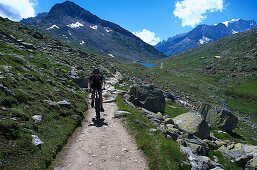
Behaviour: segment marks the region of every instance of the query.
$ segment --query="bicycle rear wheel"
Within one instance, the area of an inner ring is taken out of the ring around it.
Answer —
[[[95,98],[95,105],[96,117],[98,124],[100,121],[100,99],[99,98]]]

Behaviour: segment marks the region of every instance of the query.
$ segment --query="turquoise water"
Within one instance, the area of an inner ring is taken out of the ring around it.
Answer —
[[[142,65],[148,67],[152,67],[156,65],[157,64],[149,63],[139,63]]]

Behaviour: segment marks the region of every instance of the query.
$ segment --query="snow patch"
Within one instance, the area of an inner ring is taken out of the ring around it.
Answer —
[[[237,19],[233,19],[229,21],[222,22],[227,28],[229,24],[229,23],[236,22],[238,22],[241,18]]]
[[[107,33],[108,33],[112,31],[111,28],[109,31],[106,27],[105,30]]]
[[[90,26],[91,29],[97,30],[98,26],[97,28],[97,25],[93,26]]]
[[[203,36],[199,41],[200,44],[204,44],[210,42],[212,40],[207,37]]]
[[[232,34],[234,34],[239,33],[237,31],[233,30],[232,29]]]
[[[67,25],[68,27],[73,28],[78,28],[84,26],[82,23],[78,22],[77,22],[75,23],[74,23]]]
[[[47,28],[47,30],[54,29],[54,28],[61,29],[56,25],[52,25],[51,27]]]
[[[86,43],[82,40],[80,43],[80,45],[82,45]]]
[[[73,35],[69,32],[68,33],[69,35]]]
[[[217,26],[219,24],[214,24],[212,25]]]
[[[110,54],[107,55],[114,58],[114,55]]]

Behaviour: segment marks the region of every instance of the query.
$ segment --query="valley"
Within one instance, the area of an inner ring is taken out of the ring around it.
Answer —
[[[54,5],[49,12],[17,22],[0,17],[0,157],[0,169],[42,169],[60,167],[65,165],[73,167],[73,161],[68,160],[68,155],[76,160],[77,152],[68,152],[75,148],[84,157],[79,157],[78,169],[97,167],[107,167],[114,168],[118,166],[131,169],[138,167],[148,169],[188,169],[192,168],[205,169],[233,169],[256,168],[257,138],[257,29],[255,20],[247,21],[241,19],[229,21],[212,26],[203,25],[197,27],[188,33],[178,35],[154,47],[146,43],[117,24],[103,20],[72,2],[67,1],[63,3]],[[89,95],[86,90],[89,76],[95,67],[99,68],[106,79],[106,88],[103,92],[104,100],[107,110],[102,116],[106,119],[107,125],[101,126],[90,126],[90,122],[94,115],[94,110],[88,106]],[[164,54],[157,50],[161,45],[169,47],[168,52]],[[185,43],[186,36],[197,38],[193,41]],[[93,140],[88,140],[90,133],[98,133]],[[199,30],[207,33],[199,37],[195,34]],[[122,129],[122,138],[117,137],[118,129]],[[90,145],[84,152],[80,151],[80,147]],[[194,120],[193,125],[182,124]],[[94,143],[99,138],[103,138],[103,142]],[[131,150],[125,148],[125,144],[131,146]],[[70,138],[73,143],[65,145]],[[170,46],[170,42],[176,42],[174,46]],[[103,154],[101,148],[108,152]],[[90,160],[97,159],[95,163]],[[214,33],[207,36],[208,32]],[[99,155],[94,156],[94,152]],[[106,129],[107,134],[103,133]]]

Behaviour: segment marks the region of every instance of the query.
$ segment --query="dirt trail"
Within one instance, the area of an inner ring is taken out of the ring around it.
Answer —
[[[120,169],[124,170],[128,170],[132,169],[141,170],[149,169],[147,163],[147,161],[143,154],[141,150],[139,150],[132,136],[127,133],[126,130],[118,119],[114,119],[114,114],[117,110],[117,104],[114,102],[110,102],[114,99],[117,92],[111,85],[117,81],[115,78],[113,78],[106,81],[107,83],[106,87],[108,92],[109,97],[104,100],[108,102],[104,104],[105,112],[101,114],[101,118],[105,119],[100,125],[95,122],[95,110],[91,108],[87,111],[87,115],[85,119],[81,128],[77,129],[73,136],[69,139],[68,143],[58,155],[53,164],[54,169],[75,169],[77,170],[82,169],[84,170],[93,169],[102,170],[100,169],[109,170],[116,170]]]

